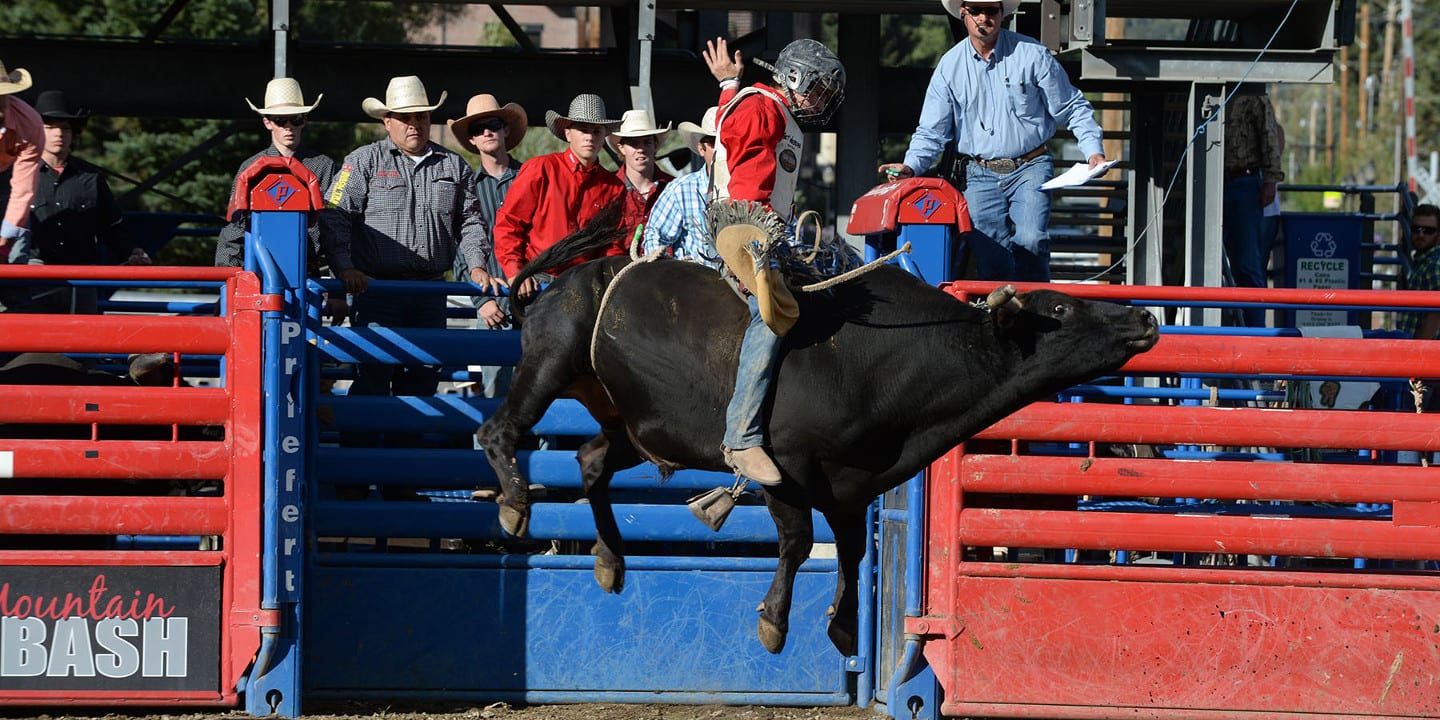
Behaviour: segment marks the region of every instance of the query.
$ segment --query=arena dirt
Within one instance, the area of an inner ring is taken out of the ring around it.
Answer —
[[[305,720],[876,720],[885,717],[872,711],[855,708],[796,708],[757,706],[712,706],[595,704],[512,707],[502,704],[483,706],[452,706],[424,708],[365,704],[327,703],[306,710]],[[35,720],[252,720],[251,716],[232,712],[161,713],[150,711],[120,712],[101,710],[71,714],[43,713],[17,708],[0,708],[0,718]]]

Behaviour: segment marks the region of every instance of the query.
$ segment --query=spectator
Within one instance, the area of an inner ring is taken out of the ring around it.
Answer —
[[[62,91],[50,90],[39,94],[34,108],[43,120],[45,137],[40,168],[30,218],[34,252],[31,264],[94,265],[102,262],[101,244],[112,258],[122,258],[125,265],[149,265],[153,263],[144,249],[134,245],[124,235],[120,209],[100,168],[71,155],[74,137],[85,125],[89,112],[71,107]],[[98,314],[98,293],[95,287],[52,286],[34,289],[27,311],[32,312]]]
[[[293,78],[276,78],[269,81],[266,87],[263,107],[256,107],[247,97],[246,104],[260,116],[264,127],[270,132],[271,144],[243,162],[236,175],[237,180],[253,164],[265,157],[285,157],[297,159],[316,176],[322,188],[330,188],[335,176],[335,165],[331,157],[310,151],[301,140],[310,114],[323,98],[323,94],[317,95],[312,103],[306,104],[300,85]],[[249,223],[248,211],[241,211],[236,213],[220,231],[215,254],[215,266],[244,267],[244,239]],[[307,259],[311,274],[318,277],[321,223],[314,223],[308,230],[309,247]],[[232,189],[232,207],[234,194],[248,190],[235,185]]]
[[[1281,168],[1281,147],[1278,124],[1269,96],[1262,93],[1235,94],[1226,111],[1224,128],[1225,170],[1222,229],[1226,254],[1234,284],[1240,287],[1263,288],[1268,286],[1267,266],[1271,248],[1264,232],[1264,208],[1275,200],[1277,183],[1285,179]],[[1266,327],[1265,309],[1247,307],[1243,312],[1244,324],[1249,327]]]
[[[844,98],[845,68],[830,50],[813,39],[799,39],[785,46],[774,64],[774,85],[759,83],[738,91],[741,60],[738,50],[731,62],[724,39],[708,44],[703,56],[722,88],[716,125],[718,143],[712,167],[715,202],[746,201],[762,203],[786,224],[792,219],[803,138],[801,126],[819,127],[828,122]],[[750,320],[740,348],[735,389],[727,409],[723,454],[733,471],[762,485],[778,485],[782,476],[765,448],[767,419],[764,408],[779,360],[781,339],[764,320],[761,303],[753,293],[747,296]],[[727,266],[741,278],[753,283],[756,268],[745,259],[726,259]],[[723,229],[712,226],[711,231],[723,236]],[[754,292],[764,292],[757,286],[749,287]]]
[[[332,270],[353,297],[351,323],[357,327],[446,328],[446,297],[441,294],[375,296],[367,291],[369,280],[440,281],[453,266],[457,251],[465,255],[471,281],[494,293],[504,284],[488,272],[493,247],[480,212],[473,173],[459,155],[430,141],[431,112],[445,101],[445,93],[433,104],[418,76],[391,77],[383,101],[366,97],[361,106],[368,116],[381,120],[388,136],[349,153],[328,193],[328,205],[335,210],[321,218],[328,227],[320,236]],[[438,386],[438,371],[435,367],[362,364],[350,392],[365,395],[432,395]]]
[[[475,170],[476,186],[480,214],[487,227],[495,227],[496,216],[522,164],[508,153],[524,139],[528,126],[528,118],[523,108],[514,102],[501,106],[493,95],[479,94],[468,99],[465,117],[447,122],[454,139],[462,146],[480,155],[480,164]],[[508,297],[481,296],[475,298],[478,318],[490,329],[502,328],[508,320]],[[512,366],[481,366],[484,397],[502,396],[508,389],[513,370]],[[456,257],[455,274],[457,279],[469,277],[469,268],[462,253]],[[496,278],[505,276],[492,253],[486,271]]]
[[[645,110],[630,110],[623,114],[619,128],[609,135],[608,140],[624,162],[617,175],[625,185],[625,205],[622,220],[623,236],[627,246],[634,239],[635,229],[645,223],[663,188],[675,178],[656,167],[658,147],[670,130],[669,124],[663,129],[656,127]]]
[[[9,185],[9,196],[0,225],[0,253],[8,253],[10,263],[25,263],[31,256],[29,226],[29,216],[41,162],[41,151],[44,145],[44,129],[39,115],[31,106],[13,95],[29,88],[33,82],[30,73],[22,67],[8,73],[0,62],[0,172],[12,167]]]
[[[1410,273],[1407,277],[1406,289],[1434,291],[1440,290],[1440,235],[1440,207],[1429,203],[1417,205],[1413,212],[1411,223],[1411,240],[1413,248]],[[1435,339],[1440,336],[1440,312],[1407,312],[1399,314],[1398,328],[1418,339]]]
[[[699,154],[704,164],[702,168],[669,183],[660,194],[650,211],[648,223],[644,232],[642,250],[645,255],[662,248],[677,259],[694,261],[718,269],[723,263],[713,246],[705,216],[710,187],[711,167],[715,151],[715,124],[718,107],[706,109],[700,125],[683,121],[678,128],[687,146]]]
[[[536,255],[585,225],[605,207],[625,194],[625,186],[617,176],[598,163],[601,144],[620,121],[608,118],[604,101],[598,95],[582,94],[573,98],[566,115],[547,110],[546,123],[552,134],[570,144],[566,150],[534,158],[523,165],[504,204],[497,216],[495,234],[495,254],[507,278],[512,278]],[[527,298],[535,293],[543,279],[543,274],[528,279],[522,287],[511,289],[516,297]],[[623,243],[619,242],[605,254],[618,255],[627,252]]]
[[[954,141],[961,157],[963,189],[975,230],[969,239],[981,280],[1050,281],[1049,195],[1038,188],[1054,176],[1054,162],[1046,147],[1060,122],[1073,131],[1092,169],[1105,161],[1100,131],[1091,105],[1073,85],[1044,44],[1000,27],[1017,10],[1021,0],[981,2],[969,0],[941,0],[942,7],[962,21],[969,35],[943,56],[931,78],[917,127],[903,162],[880,166],[891,182],[927,171],[938,159],[946,142]]]

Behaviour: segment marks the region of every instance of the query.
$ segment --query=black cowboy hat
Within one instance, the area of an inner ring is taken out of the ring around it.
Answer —
[[[39,94],[33,106],[37,113],[44,119],[60,119],[81,122],[87,120],[90,114],[87,109],[73,107],[67,102],[64,92],[59,90],[48,90]]]

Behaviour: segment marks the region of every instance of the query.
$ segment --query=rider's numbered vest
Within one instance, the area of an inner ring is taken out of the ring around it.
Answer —
[[[776,214],[786,221],[791,219],[794,206],[803,138],[803,133],[782,98],[773,92],[753,86],[742,90],[721,110],[716,121],[717,143],[713,167],[713,195],[717,198],[729,198],[730,172],[727,149],[722,139],[724,124],[729,115],[745,97],[759,95],[780,105],[786,123],[784,136],[774,150],[776,157],[776,176],[770,200],[770,204]]]

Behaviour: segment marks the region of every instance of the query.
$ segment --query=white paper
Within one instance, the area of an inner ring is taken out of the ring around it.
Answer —
[[[1094,178],[1104,174],[1119,161],[1117,160],[1108,160],[1095,167],[1093,171],[1087,163],[1077,163],[1060,175],[1042,185],[1041,190],[1051,190],[1082,185]]]

